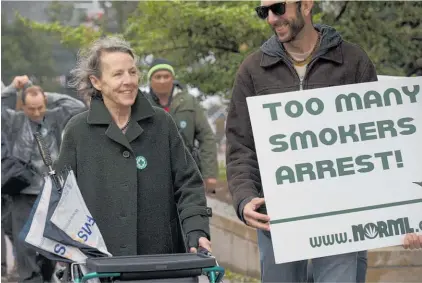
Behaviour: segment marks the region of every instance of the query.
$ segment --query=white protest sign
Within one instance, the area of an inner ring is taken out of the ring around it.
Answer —
[[[261,177],[270,224],[276,263],[288,262],[402,244],[404,235],[409,232],[421,233],[422,229],[422,77],[415,77],[286,93],[249,97],[247,101],[254,137]]]

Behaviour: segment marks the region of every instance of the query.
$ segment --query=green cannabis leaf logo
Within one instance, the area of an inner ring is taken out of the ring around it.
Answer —
[[[378,232],[377,227],[376,225],[372,223],[369,223],[365,225],[365,236],[370,239],[373,239],[377,237],[378,236]]]

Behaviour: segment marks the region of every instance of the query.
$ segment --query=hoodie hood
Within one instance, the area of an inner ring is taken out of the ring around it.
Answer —
[[[318,25],[314,25],[315,29],[320,32],[321,36],[321,41],[318,53],[320,55],[324,54],[331,48],[339,45],[342,41],[340,34],[332,27],[325,25],[316,24]],[[269,56],[276,57],[286,57],[286,52],[284,47],[282,43],[281,43],[276,35],[273,35],[270,39],[265,42],[261,47],[261,51]]]

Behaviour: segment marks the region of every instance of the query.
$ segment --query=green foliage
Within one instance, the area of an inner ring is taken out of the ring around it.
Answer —
[[[224,162],[219,162],[218,167],[218,180],[223,181],[227,181],[226,171],[226,167]]]
[[[322,21],[335,27],[341,34],[344,39],[359,45],[367,52],[369,56],[376,66],[378,74],[387,75],[410,76],[416,73],[416,68],[415,63],[417,59],[422,58],[422,2],[412,1],[349,1],[344,12],[337,21],[331,14],[326,14]],[[344,5],[345,2],[336,4]]]
[[[242,283],[260,283],[261,281],[255,278],[250,277],[236,273],[233,272],[227,269],[226,268],[224,279],[230,280],[231,282]]]
[[[1,30],[1,49],[2,54],[1,59],[2,79],[5,84],[9,84],[15,76],[20,75],[36,76],[38,78],[48,77],[54,75],[54,67],[52,57],[51,58],[52,45],[48,38],[41,32],[30,28],[24,25],[21,20],[16,20],[10,24],[7,23],[7,17],[3,13],[2,17]]]
[[[131,41],[137,53],[144,56],[152,54],[156,57],[164,57],[172,61],[175,65],[177,74],[180,79],[199,89],[205,94],[227,94],[233,83],[233,77],[239,65],[246,55],[255,50],[271,34],[264,22],[257,20],[253,7],[258,5],[259,1],[251,2],[228,2],[199,1],[193,2],[171,1],[144,2],[140,2],[136,11],[128,21],[125,31],[125,37]]]
[[[149,55],[156,57],[165,57],[174,63],[178,79],[200,89],[203,95],[218,94],[224,96],[229,94],[238,67],[247,55],[259,48],[264,41],[270,37],[272,33],[266,22],[259,20],[255,14],[254,8],[260,1],[178,1],[140,1],[129,19],[123,24],[120,16],[129,12],[116,7],[124,37],[131,42],[137,53],[144,58]],[[313,19],[315,23],[323,23],[334,26],[342,34],[343,38],[359,45],[365,49],[375,64],[379,74],[392,75],[414,75],[417,69],[416,60],[421,57],[422,43],[421,27],[422,3],[409,1],[398,2],[394,1],[370,1],[328,2],[328,5],[342,7],[340,14],[333,14],[322,8],[328,1],[316,2]],[[25,22],[31,28],[60,34],[63,43],[76,47],[84,46],[105,33],[85,26],[74,28],[64,27],[57,23],[47,25]],[[147,66],[141,66],[145,73]]]
[[[18,20],[26,27],[33,30],[40,31],[55,35],[59,35],[62,44],[69,47],[77,48],[88,45],[94,40],[100,37],[102,34],[101,30],[95,30],[94,28],[82,25],[77,27],[65,26],[61,25],[59,22],[49,23],[46,24],[37,22],[31,21],[18,15]]]
[[[174,63],[178,79],[200,89],[203,94],[218,94],[224,96],[228,95],[232,86],[234,77],[240,63],[252,52],[258,49],[261,44],[270,37],[272,33],[265,22],[257,18],[254,9],[261,1],[148,1],[141,1],[124,26],[124,37],[131,42],[138,55],[145,57],[149,55],[156,57],[164,57]],[[68,28],[55,23],[46,25],[26,22],[32,28],[60,34],[62,42],[73,47],[86,45],[101,35],[101,31],[93,32],[89,27]],[[141,66],[145,72],[149,66]],[[122,9],[116,6],[117,12]],[[318,21],[319,14],[315,17]]]

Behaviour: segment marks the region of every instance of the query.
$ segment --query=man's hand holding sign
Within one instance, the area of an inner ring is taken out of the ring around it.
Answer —
[[[256,210],[265,200],[258,198],[246,205],[243,212],[244,219],[251,226],[269,231],[267,222],[271,219],[270,224],[276,262],[281,263],[402,244],[406,234],[416,233],[406,237],[405,247],[417,247],[417,237],[422,233],[422,188],[419,184],[422,170],[421,156],[422,130],[422,77],[415,77],[310,90],[288,93],[251,97],[247,100],[268,215],[259,215]]]
[[[255,198],[250,201],[250,202],[246,204],[243,210],[243,216],[245,220],[246,224],[247,224],[252,227],[268,231],[270,230],[270,226],[269,223],[270,219],[268,215],[257,212],[257,208],[258,209],[265,203],[265,199],[263,198]]]

